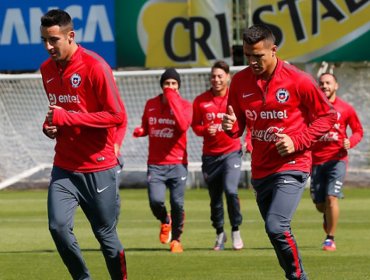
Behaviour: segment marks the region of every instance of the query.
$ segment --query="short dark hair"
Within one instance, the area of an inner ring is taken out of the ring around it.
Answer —
[[[216,68],[217,68],[224,70],[227,75],[230,71],[230,68],[228,64],[224,61],[223,60],[220,60],[216,61],[213,65],[211,69],[212,70]]]
[[[334,74],[329,72],[324,72],[326,73],[322,73],[319,77],[319,80],[322,76],[326,75],[330,75],[334,78],[335,82],[337,82],[337,78]]]
[[[41,26],[44,27],[50,27],[56,25],[63,27],[70,27],[71,30],[73,30],[73,23],[71,18],[69,14],[66,12],[60,9],[51,9],[53,10],[49,10],[46,14],[41,17]]]
[[[270,28],[266,25],[262,24],[256,24],[246,29],[243,34],[243,38],[244,42],[250,45],[256,44],[257,43],[263,40],[267,40],[272,42],[274,45],[276,41],[276,39],[273,33]]]

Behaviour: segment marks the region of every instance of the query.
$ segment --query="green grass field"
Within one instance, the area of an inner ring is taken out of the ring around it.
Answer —
[[[148,204],[146,190],[125,190],[121,191],[122,203],[120,221],[118,229],[121,240],[126,249],[129,280],[143,280],[150,279],[171,280],[185,279],[198,280],[233,279],[269,280],[284,279],[283,272],[279,266],[274,252],[268,240],[251,190],[244,189],[240,190],[241,203],[244,219],[241,229],[246,249],[239,251],[231,251],[231,242],[227,241],[227,250],[219,252],[212,251],[215,235],[209,220],[209,200],[207,191],[203,189],[187,190],[185,199],[186,219],[183,237],[184,253],[175,255],[169,253],[168,246],[160,244],[158,240],[159,224],[151,214]],[[305,268],[311,280],[339,279],[370,279],[370,189],[345,189],[346,197],[340,202],[341,210],[340,224],[336,236],[337,252],[325,252],[320,249],[324,236],[322,228],[322,217],[315,209],[306,191],[293,220],[292,227],[299,246]],[[56,250],[48,231],[46,209],[46,190],[30,191],[6,191],[0,191],[0,280],[42,279],[55,280],[71,279]],[[105,280],[109,278],[99,247],[82,212],[78,210],[75,221],[75,232],[94,280]],[[224,227],[230,233],[230,227],[228,221]]]

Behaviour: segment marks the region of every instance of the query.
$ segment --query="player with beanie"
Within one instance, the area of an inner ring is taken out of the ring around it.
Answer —
[[[177,81],[178,85],[178,90],[181,86],[181,81],[180,76],[176,70],[177,69],[172,68],[168,68],[162,75],[160,80],[160,84],[161,88],[163,88],[163,84],[166,80],[171,79],[173,79]]]
[[[149,203],[153,214],[160,222],[160,233],[159,238],[161,243],[165,244],[170,242],[170,251],[173,253],[179,253],[183,252],[183,248],[180,242],[180,237],[183,231],[184,219],[184,195],[188,171],[187,170],[187,138],[186,133],[191,124],[192,116],[192,106],[190,102],[182,98],[179,91],[181,83],[180,74],[173,68],[168,68],[162,75],[160,79],[160,85],[162,89],[162,93],[153,98],[149,99],[146,103],[142,117],[142,123],[140,127],[135,128],[133,135],[135,137],[149,136],[149,146],[147,166],[148,166],[147,175]],[[165,205],[166,189],[168,187],[170,194],[171,215],[167,210]]]

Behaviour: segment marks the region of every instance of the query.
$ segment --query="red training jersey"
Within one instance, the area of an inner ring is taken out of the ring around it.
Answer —
[[[182,98],[178,92],[169,88],[165,88],[163,93],[147,101],[144,110],[142,117],[142,124],[141,126],[144,130],[140,136],[149,136],[148,160],[147,163],[160,165],[171,164],[188,164],[187,153],[187,131],[190,126],[192,117],[192,110],[190,102]],[[163,102],[163,95],[166,95],[167,103]]]
[[[127,118],[125,108],[120,96],[110,67],[100,56],[80,46],[64,67],[49,58],[42,64],[40,69],[44,86],[50,105],[55,105],[62,108],[54,110],[52,125],[57,126],[54,165],[67,170],[79,172],[94,172],[108,169],[117,165],[117,160],[113,144],[121,145],[125,135],[127,124]],[[45,120],[44,127],[49,124]]]
[[[315,82],[310,76],[293,66],[278,59],[275,71],[267,83],[253,73],[251,68],[247,67],[234,75],[231,83],[228,104],[233,107],[237,120],[232,130],[226,132],[233,137],[240,137],[243,133],[246,126],[251,130],[251,134],[253,150],[251,157],[252,178],[259,179],[277,172],[292,170],[310,172],[311,166],[311,145],[329,130],[333,125],[336,119],[335,111]],[[279,139],[276,133],[287,134],[293,141],[295,152],[287,156],[283,157],[279,154],[275,145]]]
[[[312,152],[312,160],[314,165],[322,164],[331,160],[348,160],[348,151],[343,147],[344,139],[349,138],[351,148],[355,147],[360,142],[363,137],[363,129],[356,112],[353,107],[341,99],[336,97],[333,103],[332,103],[337,112],[337,120],[333,127],[323,136],[319,140],[313,147]],[[348,138],[346,131],[348,126],[349,126],[352,132],[351,136]]]
[[[222,97],[220,96],[214,96],[211,89],[194,98],[193,104],[193,110],[192,129],[196,135],[203,137],[203,155],[216,156],[233,152],[241,149],[240,139],[234,139],[225,134],[221,125],[223,116],[226,111],[228,94],[228,89],[226,95]],[[213,136],[209,134],[207,130],[210,125],[215,125],[217,129],[216,135]]]

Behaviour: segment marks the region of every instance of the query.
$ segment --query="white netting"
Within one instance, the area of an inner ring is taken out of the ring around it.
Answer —
[[[28,176],[52,165],[54,141],[50,140],[42,133],[41,128],[47,109],[48,103],[39,74],[23,74],[21,75],[0,75],[0,153],[1,157],[0,164],[0,189],[26,177],[30,180],[40,180],[39,176],[34,179]],[[150,71],[133,71],[115,72],[116,81],[125,104],[128,116],[128,127],[122,150],[125,162],[125,170],[130,171],[142,171],[146,169],[147,150],[148,148],[147,137],[136,139],[131,136],[133,129],[141,123],[141,116],[147,99],[153,97],[161,92],[159,80],[163,70],[154,70]],[[209,88],[209,68],[202,68],[198,69],[186,69],[178,70],[181,76],[181,95],[190,101],[197,95]],[[202,138],[195,136],[190,128],[188,134],[188,145],[189,161],[196,163],[192,165],[199,169],[201,165],[195,164],[200,161],[202,142]],[[234,67],[233,72],[241,69]]]
[[[0,189],[5,187],[24,178],[29,182],[40,180],[40,176],[48,181],[49,172],[36,172],[52,165],[54,142],[43,135],[41,128],[47,109],[48,103],[39,74],[5,75],[0,75]],[[146,170],[147,149],[148,149],[147,137],[136,139],[132,137],[132,130],[141,123],[141,117],[146,100],[160,93],[159,79],[164,70],[153,70],[149,71],[127,71],[115,72],[116,81],[125,104],[128,115],[128,128],[122,149],[125,161],[125,170],[134,172]],[[362,181],[367,185],[370,162],[370,138],[366,135],[370,125],[368,121],[370,101],[369,83],[370,79],[369,64],[344,64],[338,66],[335,71],[341,86],[339,94],[345,100],[349,101],[357,110],[364,127],[365,135],[363,140],[356,149],[350,150],[350,168],[353,172],[346,177],[353,181]],[[198,69],[178,69],[181,76],[181,93],[187,100],[191,101],[199,94],[209,88],[209,68],[200,68]],[[195,136],[190,128],[188,134],[188,144],[189,160],[191,168],[200,170],[202,138]],[[306,70],[316,75],[319,65],[306,65]],[[244,67],[232,67],[232,72],[238,71]],[[243,168],[249,168],[245,164]],[[42,174],[37,176],[33,173]]]

